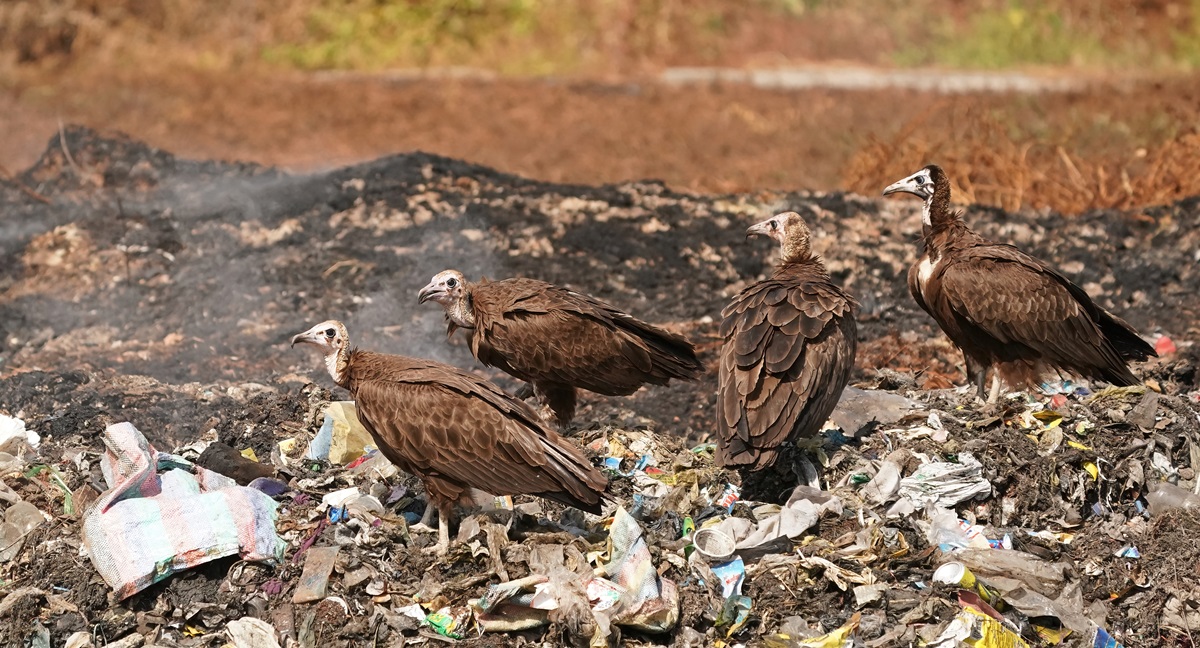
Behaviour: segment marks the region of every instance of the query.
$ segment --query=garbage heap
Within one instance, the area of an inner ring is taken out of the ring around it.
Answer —
[[[420,522],[427,503],[417,481],[386,462],[357,423],[352,403],[331,401],[328,392],[308,387],[308,407],[254,447],[229,447],[203,431],[192,444],[161,451],[131,424],[115,420],[99,438],[66,435],[43,443],[18,417],[0,417],[0,471],[4,484],[0,644],[18,646],[390,646],[455,642],[476,646],[547,645],[800,646],[1114,646],[1187,645],[1200,626],[1200,479],[1200,392],[1171,394],[1151,379],[1146,386],[1093,390],[1068,381],[1044,385],[1039,394],[1010,393],[993,414],[985,414],[965,390],[915,391],[850,388],[821,437],[794,452],[794,483],[771,504],[742,499],[739,477],[712,464],[713,445],[659,433],[629,413],[574,430],[574,437],[610,476],[614,507],[599,517],[533,498],[498,498],[478,492],[475,506],[462,508],[450,554],[441,558],[424,552],[436,539]],[[259,405],[296,398],[295,394],[258,395]]]

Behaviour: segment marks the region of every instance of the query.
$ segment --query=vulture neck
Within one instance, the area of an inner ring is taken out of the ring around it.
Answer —
[[[960,214],[951,208],[951,194],[949,185],[940,181],[935,188],[934,194],[924,202],[922,215],[923,231],[926,238],[941,231],[962,223]]]
[[[802,264],[816,259],[812,253],[807,234],[800,236],[795,236],[787,238],[781,243],[781,252],[780,265]]]
[[[802,268],[817,268],[821,273],[825,274],[826,270],[822,261],[819,257],[806,250],[803,254],[799,254],[790,256],[784,256],[781,260],[776,271],[775,275]]]
[[[446,315],[449,321],[455,326],[467,329],[475,329],[476,323],[473,307],[473,300],[470,291],[466,291],[462,298],[452,303],[446,310]]]
[[[344,388],[348,388],[349,384],[349,368],[351,352],[345,346],[337,351],[326,355],[324,359],[328,370],[335,383]]]

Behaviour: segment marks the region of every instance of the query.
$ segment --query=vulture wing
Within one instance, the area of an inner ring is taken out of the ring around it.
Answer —
[[[1137,384],[1137,380],[1125,364],[1123,356],[1136,355],[1140,345],[1125,338],[1131,335],[1152,355],[1153,349],[1136,335],[1129,326],[1097,306],[1084,291],[1043,263],[1011,246],[991,244],[968,248],[959,252],[952,263],[943,263],[938,297],[948,309],[935,307],[935,311],[950,312],[964,324],[963,331],[973,328],[992,338],[992,352],[1002,361],[1018,357],[1035,357],[1052,367],[1083,374],[1119,385]],[[1108,337],[1123,333],[1119,344],[1132,350],[1127,354],[1121,352]]]
[[[778,445],[790,439],[811,436],[820,428],[834,408],[851,373],[856,346],[856,328],[849,298],[821,272],[787,274],[786,269],[770,279],[748,287],[724,310],[721,333],[725,341],[721,358],[717,406],[719,441],[716,460],[722,465],[760,469],[773,463]]]
[[[581,450],[544,426],[532,409],[487,382],[452,367],[429,361],[361,353],[354,361],[392,366],[375,367],[353,385],[359,418],[391,461],[424,479],[432,495],[454,501],[468,486],[499,495],[534,494],[594,513],[600,513],[601,499],[607,481],[588,461]]]
[[[527,380],[560,383],[608,395],[629,395],[645,383],[664,384],[671,378],[695,379],[704,371],[690,342],[682,336],[654,327],[591,297],[543,282],[527,279],[513,279],[497,282],[480,282],[472,290],[477,323],[474,345],[477,359]]]

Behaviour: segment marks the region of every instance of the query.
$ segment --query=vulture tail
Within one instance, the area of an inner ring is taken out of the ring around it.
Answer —
[[[704,372],[704,367],[697,357],[694,347],[687,338],[655,327],[630,316],[619,319],[620,325],[630,333],[640,339],[648,346],[653,364],[652,373],[661,375],[663,379],[697,380]]]
[[[1157,356],[1154,347],[1144,340],[1140,336],[1128,323],[1102,309],[1099,314],[1098,323],[1103,335],[1113,346],[1120,357],[1125,360],[1144,360],[1148,358]]]
[[[549,463],[546,467],[554,476],[556,482],[561,486],[563,490],[536,493],[540,496],[597,515],[601,514],[608,481],[596,468],[586,461],[581,451],[573,447],[562,447],[571,442],[558,438],[546,440],[546,452]]]

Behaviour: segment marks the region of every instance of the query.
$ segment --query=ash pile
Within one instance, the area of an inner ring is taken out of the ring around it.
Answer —
[[[549,186],[435,156],[407,154],[310,177],[251,166],[187,161],[121,137],[68,128],[30,170],[1,184],[4,268],[0,271],[0,470],[4,518],[0,541],[0,644],[29,646],[606,645],[719,646],[1188,645],[1199,626],[1200,439],[1197,306],[1198,201],[1128,213],[1056,214],[969,209],[976,228],[1054,262],[1099,301],[1158,342],[1159,357],[1135,368],[1143,385],[1115,388],[1062,380],[1001,396],[999,407],[984,412],[964,383],[960,356],[911,300],[903,281],[921,226],[919,207],[840,194],[787,193],[712,197],[678,193],[652,181],[604,187]],[[585,396],[567,435],[609,479],[613,509],[598,517],[533,497],[498,498],[481,493],[459,513],[448,555],[425,553],[436,541],[420,522],[427,500],[419,481],[387,463],[358,425],[352,404],[287,339],[332,314],[347,320],[363,347],[446,361],[516,389],[510,377],[480,367],[461,342],[446,342],[441,312],[416,307],[415,291],[446,266],[477,276],[533,276],[593,294],[690,336],[711,368],[702,381],[645,389],[628,398]],[[860,301],[858,368],[824,431],[792,460],[794,482],[767,502],[742,498],[740,477],[713,464],[712,435],[719,311],[742,286],[769,272],[776,251],[742,242],[745,225],[787,208],[804,213],[832,276]],[[139,500],[158,504],[115,520],[116,503]]]

